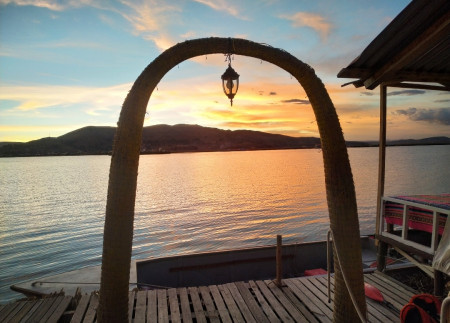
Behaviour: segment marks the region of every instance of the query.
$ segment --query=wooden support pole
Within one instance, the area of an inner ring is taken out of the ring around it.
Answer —
[[[281,287],[282,283],[281,284],[282,274],[282,237],[281,235],[277,235],[277,239],[276,256],[276,285],[279,287]]]
[[[379,157],[378,180],[377,202],[376,215],[376,234],[381,234],[380,230],[382,217],[381,216],[382,208],[382,204],[381,199],[384,195],[385,177],[385,169],[386,147],[386,132],[387,88],[386,84],[380,84],[380,122],[379,145]],[[385,267],[386,262],[385,258],[387,254],[387,247],[386,243],[381,241],[377,241],[378,246],[377,259],[377,268],[379,271],[383,271]]]

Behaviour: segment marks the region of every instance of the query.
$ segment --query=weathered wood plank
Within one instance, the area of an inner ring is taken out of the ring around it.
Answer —
[[[14,316],[10,321],[12,323],[20,322],[23,317],[31,310],[36,301],[26,301],[24,305]],[[0,319],[0,322],[4,320],[3,319]],[[1,314],[0,317],[1,318]]]
[[[189,294],[191,298],[194,310],[195,315],[197,322],[199,322],[206,323],[207,321],[205,316],[204,311],[200,298],[198,291],[198,288],[194,287],[189,287],[188,290]]]
[[[293,278],[289,279],[285,279],[284,282],[299,299],[303,302],[310,312],[314,314],[320,321],[325,322],[331,322],[330,317],[321,309],[317,303],[313,294],[306,288],[301,284],[299,284],[297,278]]]
[[[269,303],[274,311],[278,316],[282,322],[294,322],[294,320],[293,319],[279,302],[278,300],[272,293],[267,286],[263,281],[256,281],[257,286]]]
[[[1,317],[3,321],[11,312],[18,306],[20,306],[19,302],[15,302],[7,304],[6,304],[1,313],[0,319]]]
[[[87,309],[83,322],[84,323],[92,323],[96,319],[97,309],[99,303],[99,299],[97,294],[93,293],[91,296],[88,308]]]
[[[256,321],[242,297],[237,288],[235,284],[236,283],[228,283],[226,285],[235,301],[239,308],[247,323],[248,322],[254,322],[256,323]]]
[[[15,303],[17,303],[12,310],[10,310],[8,315],[5,317],[3,317],[1,322],[8,322],[13,319],[16,314],[24,307],[26,302],[22,301],[18,302]]]
[[[49,323],[54,323],[58,322],[66,310],[69,306],[71,301],[72,301],[72,297],[70,296],[64,296],[62,300],[59,304],[57,308],[54,309],[53,313],[49,318],[47,321]]]
[[[157,296],[158,318],[158,322],[167,323],[169,322],[168,311],[167,295],[167,291],[164,289],[160,289],[158,290],[157,291]]]
[[[169,299],[169,303],[170,313],[171,322],[177,323],[181,323],[181,318],[180,314],[179,303],[176,289],[175,288],[171,288],[167,290],[167,291]]]
[[[390,309],[384,305],[371,299],[366,296],[366,303],[368,307],[369,316],[369,321],[384,323],[385,322],[394,322],[398,321],[399,316]],[[331,279],[332,297],[334,297],[334,279],[332,276]],[[326,284],[325,280],[323,283]]]
[[[380,312],[376,306],[366,299],[367,308],[368,314],[368,318],[369,322],[374,323],[384,323],[391,320],[381,312]],[[327,282],[326,278],[322,277],[313,277],[308,280],[322,290],[328,300],[327,287]],[[332,281],[331,286],[331,299],[334,300],[334,281]],[[329,303],[327,302],[330,306],[331,309],[333,309],[333,302]]]
[[[82,322],[84,316],[88,307],[90,301],[91,295],[86,295],[83,295],[79,301],[75,311],[72,317],[71,322],[72,323],[78,323]]]
[[[273,281],[267,280],[266,279],[265,283],[269,288],[275,296],[294,320],[298,322],[304,322],[306,319],[304,315],[293,305],[283,292]]]
[[[223,323],[232,323],[232,322],[231,318],[220,293],[216,285],[212,285],[208,287],[210,291],[215,303],[219,313],[221,319]]]
[[[192,322],[191,308],[190,305],[187,290],[186,288],[178,288],[177,290],[180,298],[181,312],[183,323]]]
[[[332,310],[324,303],[328,303],[326,297],[321,297],[321,293],[318,293],[318,290],[311,284],[307,278],[301,278],[297,279],[298,286],[303,286],[303,291],[308,291],[312,296],[312,298],[318,307],[331,319],[333,318],[333,314]]]
[[[147,311],[147,322],[157,322],[158,315],[157,306],[157,294],[156,290],[149,290],[147,293],[148,302]]]
[[[400,310],[404,305],[408,303],[408,301],[402,300],[401,301],[400,297],[393,292],[388,288],[387,288],[383,285],[378,283],[377,281],[373,281],[370,277],[365,277],[365,281],[369,283],[371,285],[377,288],[381,293],[386,301],[392,304],[396,308],[397,308],[399,312]]]
[[[52,305],[55,300],[55,298],[53,297],[47,297],[49,298],[45,298],[43,302],[33,315],[33,321],[38,322],[41,320],[41,319],[47,312]]]
[[[59,305],[64,298],[64,296],[59,296],[55,297],[52,304],[48,309],[46,313],[40,318],[40,322],[42,323],[47,322],[49,318],[53,313]]]
[[[203,302],[205,304],[207,316],[211,322],[215,322],[220,323],[220,320],[219,316],[218,311],[215,307],[214,303],[212,299],[208,288],[204,286],[199,287],[199,289],[202,296]]]
[[[400,282],[396,284],[391,281],[382,279],[381,276],[371,275],[366,275],[365,277],[366,281],[370,283],[371,281],[379,286],[381,286],[392,293],[393,297],[395,295],[398,299],[400,303],[408,304],[406,303],[408,303],[410,299],[414,294],[401,287]]]
[[[269,321],[262,309],[256,301],[255,298],[249,290],[247,286],[242,282],[236,282],[235,284],[238,289],[244,300],[244,301],[250,310],[253,316],[256,320],[258,323],[261,322],[265,322],[269,323]]]
[[[306,319],[307,322],[314,323],[319,323],[319,321],[306,307],[294,294],[290,289],[289,287],[285,286],[281,288],[283,289],[283,291],[286,296],[291,302],[303,315]]]
[[[376,271],[370,276],[373,276],[383,280],[391,284],[393,284],[400,290],[407,294],[412,295],[410,296],[417,294],[417,291],[413,289],[413,288],[398,281],[384,273],[382,272]]]
[[[136,292],[135,291],[131,291],[129,292],[128,303],[128,322],[132,323],[134,308],[135,300],[135,296]]]
[[[144,291],[138,291],[136,294],[136,304],[134,314],[134,323],[145,323],[146,316],[147,302],[147,291],[143,290]]]
[[[264,297],[258,287],[254,281],[249,281],[250,288],[251,288],[260,306],[271,323],[272,322],[280,322],[279,318],[276,315],[273,311],[269,304]]]
[[[43,303],[44,301],[45,300],[41,299],[37,301],[36,301],[33,306],[28,312],[22,319],[21,322],[26,322],[32,318],[34,314]]]
[[[217,286],[229,310],[229,312],[234,322],[240,322],[238,323],[245,322],[245,321],[231,294],[227,287],[224,285],[219,285]]]

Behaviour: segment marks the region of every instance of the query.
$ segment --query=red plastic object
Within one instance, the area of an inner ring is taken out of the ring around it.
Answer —
[[[306,276],[310,276],[323,275],[327,274],[327,271],[321,268],[316,268],[318,269],[305,270],[304,275]]]

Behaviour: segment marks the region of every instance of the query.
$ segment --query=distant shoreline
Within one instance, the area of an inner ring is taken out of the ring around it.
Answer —
[[[195,125],[180,124],[172,126],[166,125],[158,125],[143,128],[141,148],[141,155],[195,152],[251,151],[264,150],[299,149],[320,149],[321,145],[320,137],[296,137],[246,130],[225,130]],[[21,157],[99,155],[111,155],[116,127],[100,127],[88,126],[68,133],[59,137],[48,137],[24,143],[12,143],[0,142],[0,157]],[[386,146],[412,146],[435,145],[450,145],[450,137],[432,137],[431,138],[398,140],[388,141]],[[346,141],[347,148],[378,147],[378,141]]]
[[[198,150],[194,151],[189,151],[163,152],[141,152],[139,156],[150,155],[163,155],[172,154],[195,153],[222,152],[232,152],[247,151],[251,151],[290,150],[318,149],[321,149],[321,147],[305,147],[301,148],[281,148],[259,149],[219,150],[208,150],[202,151]],[[112,156],[112,151],[107,153],[73,153],[71,154],[67,153],[59,154],[37,155],[28,155],[6,156],[0,155],[0,158],[13,158],[36,157],[61,157],[68,156],[66,157],[83,156]],[[445,143],[443,144],[416,144],[394,145],[387,145],[387,147],[399,147],[422,146],[446,146],[450,144]],[[377,148],[379,145],[371,145],[369,146],[347,146],[347,148]]]

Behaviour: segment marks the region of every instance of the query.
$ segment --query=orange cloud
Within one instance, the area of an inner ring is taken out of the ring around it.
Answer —
[[[215,1],[209,0],[193,0],[195,1],[202,4],[207,6],[217,11],[221,11],[226,13],[237,18],[243,19],[247,19],[239,15],[241,14],[239,12],[239,11],[235,6],[231,5],[228,1],[224,0],[213,0]]]
[[[332,27],[332,24],[326,20],[326,18],[318,14],[311,13],[305,12],[298,12],[292,15],[283,15],[279,17],[289,20],[292,22],[293,27],[309,27],[317,31],[320,35],[322,40],[326,39]]]

